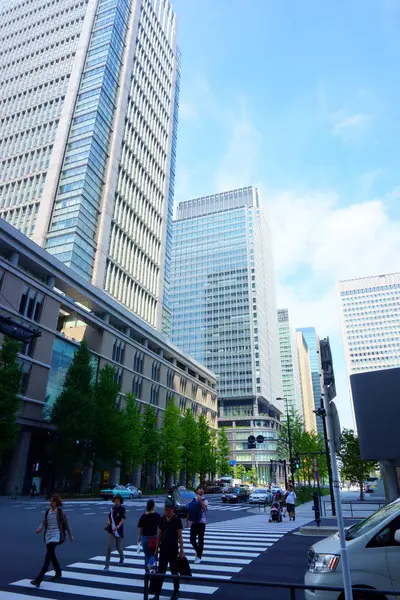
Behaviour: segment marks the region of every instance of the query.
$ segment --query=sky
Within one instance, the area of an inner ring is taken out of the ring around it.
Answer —
[[[278,306],[289,309],[294,327],[315,326],[321,338],[329,336],[332,346],[338,394],[337,401],[342,426],[353,427],[339,320],[335,285],[338,280],[398,271],[400,252],[400,78],[400,0],[394,0],[226,0],[172,0],[178,19],[178,36],[182,57],[182,72],[178,142],[176,202],[199,196],[250,185],[258,185],[265,201],[273,236]]]

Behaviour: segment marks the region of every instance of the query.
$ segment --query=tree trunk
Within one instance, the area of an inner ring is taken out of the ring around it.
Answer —
[[[362,479],[360,482],[359,480],[360,494],[360,501],[363,501],[364,499],[364,487]]]

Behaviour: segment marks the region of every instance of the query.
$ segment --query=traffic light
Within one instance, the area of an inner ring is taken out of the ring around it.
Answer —
[[[292,471],[296,471],[300,469],[301,463],[300,464],[300,459],[298,456],[294,458],[292,458],[291,463],[291,469]]]
[[[248,449],[255,449],[256,447],[256,439],[254,435],[250,435],[248,438]]]

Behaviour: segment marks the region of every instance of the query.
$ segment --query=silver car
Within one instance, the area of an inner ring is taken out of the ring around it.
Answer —
[[[250,495],[249,499],[249,503],[258,504],[264,504],[271,503],[272,499],[272,495],[270,491],[266,489],[257,489]]]

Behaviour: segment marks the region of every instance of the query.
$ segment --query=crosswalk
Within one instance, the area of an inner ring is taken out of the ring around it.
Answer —
[[[219,589],[222,583],[212,581],[216,577],[228,582],[254,561],[258,559],[274,545],[284,535],[302,524],[289,522],[269,524],[264,514],[208,524],[206,531],[204,555],[201,564],[194,564],[195,553],[190,544],[188,530],[183,530],[185,553],[191,564],[193,574],[202,578],[201,582],[186,583],[181,585],[181,600],[205,600]],[[0,600],[27,600],[31,597],[39,597],[43,600],[75,600],[88,597],[115,600],[143,600],[144,554],[138,554],[136,545],[130,545],[125,548],[125,562],[120,566],[117,552],[113,552],[109,573],[103,573],[105,555],[94,556],[83,562],[73,562],[63,569],[63,576],[61,582],[57,583],[50,581],[55,572],[48,572],[39,592],[31,586],[30,579],[21,579],[10,584],[5,591],[0,591]],[[173,586],[172,582],[164,581],[161,600],[166,600],[170,597]]]

